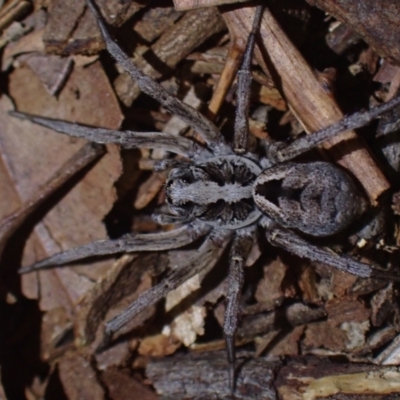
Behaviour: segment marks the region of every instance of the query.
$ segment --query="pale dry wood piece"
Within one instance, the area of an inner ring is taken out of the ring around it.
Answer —
[[[31,8],[31,4],[29,1],[19,0],[11,0],[0,9],[0,30],[7,28],[11,23],[24,15]]]
[[[224,27],[223,21],[215,8],[207,8],[188,12],[176,23],[164,32],[161,36],[151,47],[148,56],[136,56],[134,60],[136,66],[146,74],[153,78],[159,79],[166,70],[172,69],[192,51],[214,34],[220,32]],[[140,93],[139,86],[130,77],[127,73],[123,73],[116,79],[115,84],[117,93],[121,100],[126,106],[130,106]],[[157,68],[157,64],[161,64],[164,70]],[[155,60],[154,64],[145,60]]]
[[[137,350],[141,356],[150,357],[164,357],[173,354],[183,343],[172,335],[166,335],[161,333],[151,336],[147,336],[141,340],[140,344]]]
[[[315,73],[306,62],[299,52],[288,39],[269,10],[265,9],[259,33],[262,43],[262,50],[267,53],[276,71],[280,76],[283,92],[292,110],[302,123],[307,132],[314,132],[342,119],[343,115],[331,94],[326,92]],[[337,162],[352,172],[363,185],[372,203],[376,204],[378,196],[389,188],[389,184],[368,152],[354,131],[342,133],[324,143],[323,147],[330,150],[329,154],[335,158]],[[254,8],[246,7],[224,13],[224,18],[231,30],[245,37],[249,34],[254,14]],[[256,48],[255,55],[258,62],[265,72],[269,74],[266,63],[259,50]]]
[[[398,28],[400,21],[400,3],[392,0],[381,0],[377,2],[373,0],[306,0],[310,4],[320,8],[344,23],[360,35],[367,43],[371,45],[378,54],[396,64],[400,66],[400,33]]]
[[[400,335],[397,335],[393,340],[378,356],[374,358],[373,362],[379,365],[399,365],[400,361]]]
[[[367,364],[360,364],[334,363],[323,358],[305,357],[301,359],[289,360],[288,364],[280,369],[276,376],[275,386],[280,400],[287,400],[299,399],[306,400],[328,399],[353,400],[373,400],[396,399],[400,393],[400,372],[398,367],[379,367]]]
[[[35,210],[52,194],[73,176],[87,166],[106,151],[103,146],[90,143],[86,145],[76,153],[64,164],[57,170],[53,176],[34,193],[32,197],[25,201],[18,210],[7,216],[0,221],[0,258],[4,247],[8,239]]]
[[[208,107],[209,113],[209,117],[215,117],[223,103],[230,88],[235,78],[241,62],[246,46],[246,39],[236,35],[230,31],[230,35],[231,39],[228,52],[223,70],[217,85],[213,91],[213,95]]]

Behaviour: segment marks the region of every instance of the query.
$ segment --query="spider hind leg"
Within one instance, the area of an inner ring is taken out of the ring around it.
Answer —
[[[214,229],[206,238],[201,246],[190,258],[185,260],[183,265],[176,265],[162,281],[150,289],[143,293],[129,306],[121,313],[105,324],[105,336],[109,338],[129,321],[142,311],[154,304],[163,298],[170,292],[195,275],[199,273],[203,276],[214,267],[222,254],[230,239],[232,232],[225,230]]]
[[[116,254],[126,252],[151,251],[158,251],[174,249],[182,247],[191,243],[197,239],[207,234],[212,229],[204,223],[194,223],[185,225],[172,231],[149,234],[128,234],[118,239],[112,240],[99,240],[80,247],[70,249],[56,254],[36,263],[31,266],[20,269],[19,273],[25,273],[37,270],[60,266],[91,257]]]
[[[240,296],[244,281],[244,275],[243,271],[244,265],[251,250],[254,239],[254,228],[244,228],[237,232],[231,247],[230,256],[230,261],[228,279],[228,291],[226,304],[225,317],[223,328],[225,338],[227,355],[229,367],[229,386],[232,394],[235,389],[235,363],[236,359],[235,352],[235,337],[238,325],[239,313],[239,304]]]

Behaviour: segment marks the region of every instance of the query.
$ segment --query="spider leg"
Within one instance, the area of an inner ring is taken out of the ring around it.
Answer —
[[[101,240],[90,243],[86,245],[61,252],[49,257],[30,266],[19,270],[20,273],[25,273],[33,271],[62,265],[95,256],[110,255],[125,252],[152,251],[159,251],[179,248],[191,243],[197,239],[207,234],[212,229],[204,223],[194,223],[185,225],[177,229],[171,231],[151,234],[128,234],[116,240]]]
[[[109,339],[113,333],[117,331],[135,316],[145,309],[154,304],[166,296],[170,291],[175,289],[193,276],[200,272],[207,273],[216,263],[227,245],[232,233],[226,230],[214,230],[208,236],[202,245],[189,260],[186,261],[184,266],[180,265],[176,266],[160,283],[142,294],[128,307],[120,314],[109,321],[105,327],[105,336]],[[109,342],[106,338],[105,342]]]
[[[142,91],[150,96],[163,105],[169,111],[183,120],[196,131],[200,133],[215,154],[227,154],[231,153],[230,149],[224,140],[218,128],[210,121],[195,109],[184,103],[169,93],[158,83],[138,69],[127,55],[111,37],[101,16],[96,6],[92,0],[85,0],[88,6],[95,16],[109,53],[113,56],[118,63],[137,83]]]
[[[31,115],[19,112],[10,112],[11,115],[18,118],[27,120],[54,130],[60,133],[68,134],[70,136],[84,138],[92,142],[99,143],[112,143],[119,144],[126,148],[143,148],[162,149],[191,158],[204,158],[204,156],[211,155],[209,151],[192,141],[183,137],[165,133],[157,132],[143,132],[119,131],[102,128],[89,127],[73,123]]]
[[[268,149],[268,158],[276,163],[290,160],[303,153],[308,151],[328,139],[344,131],[355,129],[366,125],[374,119],[378,117],[382,114],[400,105],[400,96],[386,103],[366,111],[361,111],[344,118],[340,121],[320,130],[309,135],[304,136],[287,145],[282,146],[280,143],[270,145]]]
[[[263,5],[257,6],[252,28],[247,43],[241,66],[237,74],[237,90],[236,94],[237,100],[237,104],[234,129],[234,151],[239,154],[245,153],[247,149],[247,144],[249,133],[248,117],[249,111],[250,91],[250,87],[252,79],[251,74],[251,64],[255,42],[255,36],[261,20],[263,8]]]
[[[339,255],[331,250],[313,245],[309,243],[293,232],[282,228],[274,227],[270,230],[267,230],[266,236],[268,240],[272,245],[281,247],[289,252],[302,258],[306,258],[312,261],[317,261],[362,278],[375,278],[389,280],[400,281],[400,276],[395,274],[378,269],[366,263],[360,262],[353,258],[346,255]]]
[[[235,346],[234,342],[238,324],[239,304],[241,290],[244,282],[244,278],[243,267],[250,252],[254,241],[254,228],[237,230],[230,252],[230,260],[228,280],[228,290],[223,330],[225,338],[229,368],[229,385],[233,395],[235,388]]]

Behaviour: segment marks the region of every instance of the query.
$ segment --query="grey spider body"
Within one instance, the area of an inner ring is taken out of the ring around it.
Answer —
[[[166,187],[167,200],[171,211],[181,223],[199,219],[214,227],[234,230],[252,225],[260,219],[262,213],[280,225],[289,228],[295,228],[304,233],[314,236],[329,236],[341,231],[354,221],[365,209],[365,201],[349,175],[339,168],[327,162],[316,162],[304,164],[296,163],[285,163],[262,170],[262,166],[243,156],[232,155],[211,158],[207,160],[193,165],[175,168],[170,171]]]
[[[162,281],[143,294],[124,311],[106,324],[105,333],[108,338],[133,317],[165,296],[192,276],[213,266],[227,243],[232,239],[224,331],[228,353],[230,386],[234,388],[235,361],[234,340],[238,324],[239,300],[244,278],[243,267],[255,240],[255,229],[258,225],[265,229],[267,240],[273,245],[281,247],[297,256],[320,262],[362,277],[375,277],[383,279],[399,279],[394,275],[380,270],[371,265],[315,245],[295,233],[291,228],[315,236],[326,236],[339,232],[349,225],[365,208],[365,201],[350,177],[340,168],[325,162],[300,164],[289,161],[342,131],[359,127],[400,103],[399,98],[369,111],[355,114],[334,125],[286,145],[272,143],[267,145],[267,157],[246,153],[248,130],[248,93],[243,95],[251,80],[250,67],[256,31],[262,15],[262,7],[257,8],[252,31],[238,76],[238,101],[233,145],[229,146],[215,125],[198,112],[171,95],[156,82],[139,70],[111,37],[92,0],[86,1],[97,19],[109,52],[137,83],[143,91],[157,100],[168,110],[185,121],[205,139],[205,147],[186,138],[163,133],[120,132],[84,126],[15,112],[15,116],[27,119],[71,136],[82,137],[98,143],[117,143],[127,148],[138,147],[167,150],[186,157],[187,161],[166,160],[159,163],[157,169],[171,168],[166,185],[167,199],[172,215],[159,215],[156,219],[161,223],[179,223],[183,226],[171,231],[152,234],[131,234],[115,240],[102,240],[57,254],[21,270],[25,272],[62,265],[88,257],[138,251],[160,251],[179,248],[189,244],[200,238],[205,238],[196,255],[183,266],[171,270]]]

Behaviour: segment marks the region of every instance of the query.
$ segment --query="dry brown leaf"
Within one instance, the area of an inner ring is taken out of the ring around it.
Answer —
[[[275,308],[277,303],[284,297],[284,293],[282,287],[282,283],[285,276],[287,270],[287,266],[283,263],[279,257],[264,267],[264,277],[260,281],[257,287],[255,294],[255,298],[259,303],[263,303],[266,309],[271,310]]]
[[[30,263],[36,258],[98,239],[106,237],[106,232],[101,221],[110,209],[115,199],[113,184],[122,171],[117,146],[110,146],[108,154],[93,168],[84,177],[46,216],[36,227],[34,235],[39,237],[42,250],[36,250],[36,254],[27,253],[23,262]],[[10,93],[18,110],[29,113],[76,121],[93,125],[111,128],[118,128],[122,119],[119,107],[102,68],[96,63],[87,68],[75,68],[58,100],[50,96],[30,69],[23,66],[13,72],[10,78]],[[0,103],[1,123],[0,150],[8,172],[21,199],[26,200],[73,154],[81,147],[84,141],[69,138],[25,121],[20,121],[10,117],[6,112],[12,107],[4,96]],[[41,309],[48,310],[61,306],[71,312],[71,308],[93,284],[92,280],[101,275],[108,269],[109,262],[99,262],[97,266],[83,269],[79,267],[39,272],[41,292]],[[37,290],[31,287],[33,273],[22,279],[28,296],[34,295]]]
[[[58,365],[60,380],[67,396],[68,400],[97,400],[105,398],[105,392],[97,378],[97,373],[91,364],[90,360],[77,353],[72,353],[65,356],[59,361]]]
[[[111,400],[128,400],[133,398],[143,400],[156,400],[160,398],[155,393],[142,383],[123,371],[113,368],[109,368],[102,375],[102,379],[108,390],[108,395]]]

